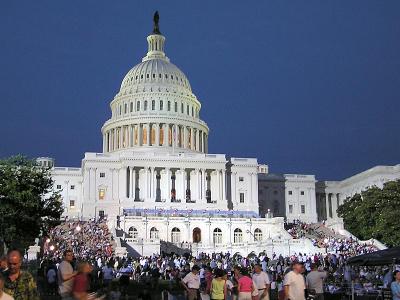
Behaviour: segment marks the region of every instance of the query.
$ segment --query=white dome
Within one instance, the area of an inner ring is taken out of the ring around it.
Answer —
[[[135,89],[136,87],[148,85],[162,87],[174,87],[191,91],[190,83],[184,73],[176,66],[165,59],[157,58],[143,61],[135,66],[127,73],[122,82],[120,92],[126,89]]]
[[[175,148],[180,152],[193,152],[208,153],[208,137],[209,129],[206,123],[200,119],[201,104],[192,92],[189,81],[183,72],[169,60],[164,51],[165,37],[158,32],[154,32],[147,37],[148,45],[148,52],[141,62],[128,71],[121,84],[120,90],[111,102],[110,106],[112,113],[111,118],[102,126],[103,140],[103,152],[123,151],[128,150],[174,152]]]

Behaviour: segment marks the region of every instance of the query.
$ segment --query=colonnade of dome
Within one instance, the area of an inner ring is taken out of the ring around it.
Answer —
[[[142,62],[133,67],[124,78],[119,92],[110,103],[112,117],[102,126],[103,144],[103,152],[107,153],[132,148],[137,149],[151,147],[157,147],[162,150],[169,151],[180,150],[204,153],[208,153],[208,136],[209,130],[207,124],[200,119],[201,104],[192,92],[189,81],[181,70],[169,61],[164,52],[165,37],[154,33],[147,37],[148,45],[148,51]]]

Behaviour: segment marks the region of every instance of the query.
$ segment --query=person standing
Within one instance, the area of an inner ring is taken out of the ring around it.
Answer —
[[[63,256],[63,260],[60,264],[58,268],[58,281],[59,293],[61,297],[62,300],[71,300],[72,298],[72,294],[73,280],[76,275],[77,275],[77,272],[74,272],[73,268],[71,264],[74,258],[73,253],[71,250],[65,250]]]
[[[211,300],[225,300],[227,295],[227,292],[226,281],[224,278],[224,271],[221,269],[216,269],[215,272],[215,277],[212,281],[211,285],[211,289],[210,296]]]
[[[254,288],[253,282],[248,273],[247,269],[243,268],[241,270],[241,276],[238,281],[238,300],[252,300],[252,293],[255,289]]]
[[[311,272],[306,276],[306,285],[309,293],[311,294],[315,293],[316,297],[315,299],[318,300],[324,300],[323,285],[323,283],[327,276],[326,272],[318,270],[317,266],[316,264],[312,264],[311,268]]]
[[[4,287],[5,279],[0,271],[0,300],[13,300],[15,299],[3,291]]]
[[[4,274],[5,278],[4,287],[4,291],[11,296],[16,300],[39,300],[39,296],[37,290],[37,286],[35,281],[32,275],[28,272],[21,270],[22,260],[22,256],[20,252],[16,250],[8,252],[7,258],[8,266],[8,270]]]
[[[269,298],[269,294],[270,282],[268,274],[262,270],[262,266],[260,264],[256,264],[254,267],[254,272],[252,277],[255,288],[256,289],[258,290],[259,300],[268,300]]]
[[[398,270],[397,269],[394,273],[394,280],[391,284],[391,288],[393,300],[400,300],[400,271]]]
[[[187,274],[181,281],[181,285],[184,287],[187,292],[187,299],[190,300],[199,300],[199,295],[200,281],[199,270],[200,270],[199,266],[195,265],[192,267],[192,271]]]
[[[298,261],[294,261],[292,268],[292,271],[288,272],[285,276],[283,286],[284,284],[284,299],[286,300],[290,299],[291,300],[305,300],[305,280],[303,274],[302,276],[303,267],[302,263]]]
[[[72,292],[72,294],[75,300],[87,300],[88,298],[89,280],[89,274],[92,270],[92,269],[91,265],[87,262],[83,261],[78,264],[77,268],[77,272],[78,272],[73,281]]]

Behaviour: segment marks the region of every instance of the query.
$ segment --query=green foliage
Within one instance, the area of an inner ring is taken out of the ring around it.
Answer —
[[[356,236],[363,240],[374,238],[390,246],[400,245],[400,194],[400,180],[385,183],[382,189],[376,187],[372,187],[363,192],[345,200],[343,204],[338,209],[338,215],[343,218],[345,227],[348,230]]]
[[[46,168],[39,167],[34,160],[30,160],[23,156],[15,156],[0,161],[0,240],[9,248],[14,247],[24,250],[34,243],[35,238],[39,237],[41,233],[46,232],[51,227],[59,223],[59,220],[63,210],[59,194],[53,191],[53,181],[51,177],[50,170]]]

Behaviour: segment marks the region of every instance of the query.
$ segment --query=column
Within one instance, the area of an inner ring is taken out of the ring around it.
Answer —
[[[258,198],[258,182],[257,173],[252,173],[252,185],[253,183],[252,190],[252,207],[254,211],[258,213],[259,209]]]
[[[191,142],[190,140],[191,145],[191,149],[194,150],[195,150],[195,144],[194,131],[193,127],[190,128],[191,136]]]
[[[205,134],[203,131],[202,136],[202,145],[203,153],[206,153],[205,142]]]
[[[155,130],[155,146],[158,146],[156,147],[160,146],[160,124],[158,123],[154,125],[156,126]]]
[[[117,148],[117,130],[115,127],[113,130],[113,150],[116,150]]]
[[[149,189],[148,187],[149,185],[149,171],[148,167],[145,167],[145,183],[144,185],[145,189],[143,194],[145,198],[145,199],[149,197],[148,193]]]
[[[169,129],[169,125],[165,124],[163,124],[163,131],[164,137],[163,142],[163,146],[168,146],[168,139]]]
[[[166,197],[166,202],[170,203],[171,201],[171,172],[169,168],[164,169],[166,170],[167,189]]]
[[[111,145],[112,147],[112,142],[111,131],[108,131],[108,152],[111,152],[112,150]]]
[[[206,178],[207,174],[206,169],[201,169],[202,175],[201,174],[202,180],[201,178],[202,184],[201,182],[202,197],[202,201],[203,203],[207,203],[206,198]]]
[[[147,144],[145,145],[151,145],[150,136],[151,128],[150,124],[146,124],[147,131],[146,129],[147,141],[146,139]]]
[[[329,217],[329,193],[326,192],[325,195],[325,199],[326,207],[325,205],[326,209],[326,221]]]
[[[135,200],[136,186],[136,169],[135,171],[134,167],[132,167],[130,168],[131,172],[131,178],[130,176],[131,182],[131,199]]]
[[[217,182],[218,193],[216,199],[217,203],[219,204],[222,197],[221,196],[221,173],[219,169],[217,169],[215,170],[216,174]]]
[[[123,127],[119,127],[119,149],[122,149],[123,147]]]
[[[103,139],[103,153],[107,152],[106,151],[106,135],[104,134],[102,135]]]
[[[201,181],[201,170],[197,169],[196,168],[197,175],[197,179],[196,183],[197,187],[197,193],[196,198],[197,202],[201,202],[201,192],[202,188]]]
[[[132,140],[133,142],[133,134],[132,136],[133,130],[133,125],[129,125],[128,140],[128,147],[132,147],[133,145]]]
[[[183,133],[183,137],[182,148],[186,149],[187,147],[187,130],[186,126],[182,126]]]
[[[222,170],[222,198],[224,204],[226,201],[226,171],[224,170]]]
[[[195,138],[195,150],[198,151],[200,150],[199,143],[199,131],[200,130],[196,129]]]
[[[143,129],[143,125],[142,124],[138,124],[137,126],[138,136],[137,142],[137,146],[141,146],[142,144]]]
[[[237,200],[236,195],[237,197],[236,190],[236,180],[237,174],[236,172],[232,172],[231,175],[231,195],[233,206],[234,209],[236,204],[237,204]]]
[[[156,198],[156,172],[155,168],[152,168],[151,171],[151,197],[154,201]]]
[[[185,169],[181,169],[182,175],[182,182],[183,188],[182,186],[183,191],[183,195],[182,202],[185,202],[186,200],[186,171]]]

